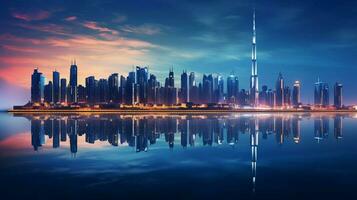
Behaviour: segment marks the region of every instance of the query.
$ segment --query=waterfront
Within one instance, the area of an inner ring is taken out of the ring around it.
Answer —
[[[134,115],[126,114],[92,114],[88,113],[66,114],[16,114],[0,113],[0,161],[1,194],[7,199],[21,199],[25,198],[36,199],[94,199],[98,198],[115,199],[120,198],[195,199],[199,198],[242,199],[250,198],[263,199],[286,199],[317,198],[332,199],[356,196],[353,190],[356,186],[357,168],[356,138],[357,118],[355,114],[333,113],[238,113],[179,115],[159,114]]]

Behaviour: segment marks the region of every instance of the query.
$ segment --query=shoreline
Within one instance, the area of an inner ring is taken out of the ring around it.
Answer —
[[[114,113],[123,114],[144,114],[153,113],[176,114],[218,114],[233,113],[231,114],[238,113],[357,113],[357,110],[292,110],[294,109],[283,110],[271,109],[267,110],[247,109],[228,110],[192,109],[165,109],[159,110],[151,109],[140,109],[136,110],[132,109],[102,109],[98,110],[94,109],[95,110],[74,109],[70,110],[52,109],[44,110],[28,109],[30,110],[24,109],[11,109],[6,111],[8,113],[17,113],[21,114],[30,113],[48,114],[48,113],[52,114],[61,113],[65,114],[68,113],[100,113],[104,114],[109,113],[116,114]]]

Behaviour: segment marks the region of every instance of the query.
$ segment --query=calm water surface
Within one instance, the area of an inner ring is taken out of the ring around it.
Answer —
[[[357,179],[357,115],[313,114],[236,114],[214,115],[75,115],[16,115],[0,113],[0,187],[2,199],[317,199],[339,199],[343,198],[356,199]]]

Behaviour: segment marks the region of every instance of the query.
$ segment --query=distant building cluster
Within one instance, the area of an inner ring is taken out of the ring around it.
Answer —
[[[264,84],[259,92],[258,83],[258,65],[257,67],[255,11],[253,17],[252,60],[250,86],[249,90],[240,89],[238,77],[233,74],[229,75],[226,80],[226,86],[222,76],[209,74],[209,75],[204,74],[201,83],[197,80],[194,72],[189,73],[185,71],[181,74],[181,82],[180,87],[175,87],[175,79],[173,69],[170,70],[168,76],[162,85],[154,74],[150,74],[147,67],[138,67],[126,76],[115,73],[109,76],[108,79],[101,79],[97,80],[94,76],[90,76],[85,79],[85,85],[78,85],[77,77],[78,73],[78,69],[75,60],[70,67],[70,76],[68,85],[65,78],[60,79],[60,74],[56,71],[53,72],[53,80],[48,82],[45,86],[45,79],[42,73],[35,69],[32,75],[31,96],[31,104],[41,104],[46,103],[46,105],[57,107],[65,105],[70,106],[88,106],[117,107],[121,105],[141,105],[145,106],[160,105],[170,106],[179,104],[194,105],[215,105],[233,107],[242,107],[247,106],[255,108],[265,107],[276,108],[298,108],[302,106],[301,97],[301,85],[300,81],[295,81],[292,87],[287,86],[281,73],[279,74],[274,88],[270,89]],[[320,108],[330,108],[330,93],[328,84],[319,80],[315,83],[314,98],[314,106]],[[342,93],[342,84],[336,83],[334,87],[334,107],[338,109],[343,108]]]
[[[64,78],[60,78],[60,73],[56,71],[53,72],[52,80],[45,84],[45,76],[36,68],[32,74],[31,95],[31,103],[36,104],[45,104],[49,106],[77,105],[82,106],[84,105],[89,106],[102,105],[110,107],[121,105],[160,105],[195,104],[218,105],[251,106],[287,108],[297,108],[302,106],[301,97],[301,85],[300,81],[295,81],[292,87],[287,86],[281,73],[279,73],[274,89],[270,89],[264,84],[258,94],[258,105],[253,105],[257,100],[251,98],[250,92],[244,89],[240,89],[238,77],[233,74],[229,75],[225,81],[223,76],[210,74],[204,75],[201,82],[197,80],[194,72],[189,73],[185,71],[181,74],[180,81],[180,87],[175,87],[175,77],[172,68],[169,73],[163,85],[158,81],[155,75],[149,73],[148,67],[141,67],[137,66],[135,70],[131,72],[126,76],[115,73],[110,75],[107,79],[102,78],[98,80],[94,76],[90,76],[85,79],[85,85],[78,85],[77,76],[78,68],[75,62],[70,65],[70,78],[69,82]],[[328,84],[319,80],[315,83],[314,94],[314,106],[321,107],[330,107],[330,92]],[[337,108],[343,108],[342,97],[342,84],[336,83],[334,87],[334,97],[333,106]]]

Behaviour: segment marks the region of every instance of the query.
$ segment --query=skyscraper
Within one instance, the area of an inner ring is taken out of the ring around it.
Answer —
[[[52,95],[53,86],[52,81],[48,81],[50,82],[46,85],[45,84],[44,91],[44,101],[47,103],[51,103],[53,102]]]
[[[119,102],[119,78],[117,73],[113,73],[115,74],[110,75],[108,79],[109,94],[108,95],[109,102]]]
[[[314,96],[314,102],[315,106],[328,106],[329,104],[329,87],[327,83],[322,82],[319,80],[315,83]]]
[[[268,86],[264,85],[263,84],[262,89],[259,93],[259,104],[262,105],[266,106],[268,105],[267,101],[268,103],[267,96]]]
[[[239,82],[238,77],[232,74],[228,76],[227,81],[227,102],[230,103],[236,103],[238,102],[239,92]]]
[[[147,95],[148,103],[154,104],[157,103],[157,89],[159,85],[158,81],[157,80],[155,75],[151,74],[150,73],[150,77],[148,81],[148,86]]]
[[[134,104],[135,102],[135,72],[129,72],[129,74],[126,80],[126,86],[125,93],[126,99],[126,104]]]
[[[96,83],[95,78],[94,76],[90,76],[85,79],[86,96],[86,98],[88,103],[92,104],[96,103]]]
[[[77,83],[78,85],[77,78],[77,68],[76,61],[75,61],[71,64],[70,69],[70,73],[69,92],[70,95],[68,99],[69,99],[69,103],[76,103],[77,101]]]
[[[175,87],[174,80],[174,73],[172,68],[169,73],[168,83],[168,87],[170,87],[174,88]]]
[[[219,76],[216,77],[217,86],[215,91],[216,101],[218,103],[223,103],[224,101],[224,81],[223,77],[219,75]]]
[[[284,105],[284,81],[283,77],[281,73],[279,73],[278,78],[276,82],[276,106],[280,106],[280,107]]]
[[[99,96],[98,94],[99,100],[99,102],[102,103],[107,103],[108,101],[108,92],[109,94],[108,89],[109,89],[108,87],[108,83],[107,79],[99,79],[98,84]]]
[[[342,108],[342,102],[343,98],[342,95],[342,91],[343,85],[341,83],[337,83],[337,81],[334,86],[334,104],[335,108],[339,109]]]
[[[258,90],[258,71],[256,55],[256,36],[255,17],[255,11],[254,9],[253,18],[253,28],[252,47],[252,61],[250,87],[250,101],[251,105],[255,107],[258,106],[259,91]]]
[[[292,99],[292,105],[295,107],[299,106],[299,105],[301,102],[301,86],[300,81],[295,81],[293,86]]]
[[[146,67],[142,67],[136,66],[136,83],[137,83],[139,88],[138,89],[138,102],[142,103],[146,103],[147,101],[147,84],[149,76],[148,73],[148,68]]]
[[[121,103],[125,103],[125,97],[126,83],[126,79],[122,74],[120,77],[119,95],[119,102]]]
[[[44,93],[44,85],[45,79],[42,73],[39,72],[37,68],[35,68],[33,73],[31,77],[31,102],[34,103],[39,103],[43,101]]]
[[[196,86],[195,73],[193,72],[191,72],[189,76],[189,99],[192,103],[193,102],[197,103],[198,101],[198,95],[199,97],[198,87]]]
[[[284,106],[290,106],[291,102],[291,91],[289,87],[290,86],[286,86],[284,89],[284,99],[283,97],[284,101]]]
[[[212,74],[208,75],[208,76],[204,74],[203,77],[202,85],[202,89],[201,102],[206,103],[212,103],[213,97],[213,78]]]
[[[59,103],[60,99],[60,73],[56,71],[54,71],[53,74],[53,82],[52,97],[53,103]]]
[[[60,84],[61,84],[60,87],[61,88],[60,91],[60,102],[66,102],[67,88],[67,82],[65,78],[63,78],[59,81],[61,81]]]
[[[182,71],[184,72],[181,75],[181,95],[180,99],[182,103],[183,103],[191,101],[189,99],[189,84],[188,75],[186,71]]]

